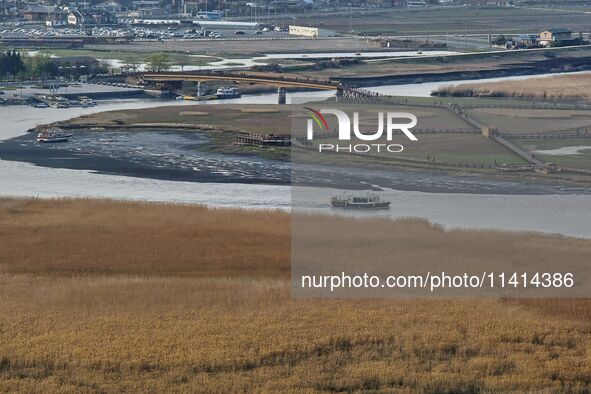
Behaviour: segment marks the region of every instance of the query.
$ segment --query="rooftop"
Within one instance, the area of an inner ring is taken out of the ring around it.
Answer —
[[[60,8],[56,6],[47,6],[35,4],[27,4],[27,5],[24,9],[25,12],[40,13],[64,13],[65,11]]]
[[[551,29],[544,30],[547,31],[553,34],[568,33],[572,33],[572,30],[571,30],[564,28],[551,28]]]

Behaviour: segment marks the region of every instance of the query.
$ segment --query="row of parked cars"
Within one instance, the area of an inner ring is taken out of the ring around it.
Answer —
[[[183,38],[187,39],[202,38],[224,38],[225,36],[221,33],[213,31],[209,31],[197,28],[188,28],[182,31],[175,28],[169,28],[168,31],[160,32],[160,38]]]
[[[187,39],[210,38],[224,38],[225,34],[215,31],[209,31],[199,27],[182,29],[177,27],[159,28],[161,29],[138,26],[124,28],[112,27],[76,28],[67,27],[61,28],[22,27],[0,30],[0,37],[72,37],[72,38],[85,36],[104,37],[111,37],[133,39]],[[282,27],[266,27],[255,31],[248,31],[238,30],[233,33],[236,35],[261,35],[266,32],[274,31],[281,32],[288,30]]]
[[[78,37],[87,36],[110,37],[136,37],[137,35],[132,29],[104,27],[96,27],[91,29],[79,28],[51,28],[29,27],[24,28],[5,29],[0,31],[0,37],[13,37],[17,36],[26,37]]]
[[[5,29],[0,31],[0,37],[72,37],[72,38],[85,36],[104,37],[111,37],[133,39],[187,39],[210,38],[224,38],[225,34],[215,31],[210,31],[199,28],[189,28],[182,30],[175,28],[156,29],[143,27],[115,28],[111,27],[79,28],[32,28],[23,28]],[[246,34],[260,35],[271,29],[266,28],[260,30],[245,32],[247,31],[238,30],[233,33],[236,35],[248,35]]]

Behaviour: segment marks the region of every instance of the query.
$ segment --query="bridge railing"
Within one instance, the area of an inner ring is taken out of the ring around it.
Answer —
[[[326,80],[306,77],[292,77],[280,75],[275,75],[266,73],[241,72],[222,70],[217,70],[215,71],[201,71],[179,72],[146,72],[142,74],[144,79],[157,78],[164,78],[167,76],[200,76],[207,77],[209,76],[218,78],[223,77],[242,79],[257,79],[263,81],[267,81],[284,82],[300,84],[310,84],[329,87],[336,89],[338,85],[330,80]]]

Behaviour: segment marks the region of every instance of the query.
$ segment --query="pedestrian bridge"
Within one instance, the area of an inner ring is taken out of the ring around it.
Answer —
[[[152,83],[171,83],[187,81],[191,81],[196,82],[217,80],[239,82],[265,84],[288,88],[298,88],[320,90],[333,90],[340,89],[340,85],[331,81],[300,77],[289,77],[276,74],[249,72],[146,72],[140,76],[145,82]]]

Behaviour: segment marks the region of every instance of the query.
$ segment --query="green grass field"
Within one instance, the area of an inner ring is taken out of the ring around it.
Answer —
[[[497,127],[500,132],[520,134],[532,134],[567,131],[578,128],[584,128],[591,127],[591,111],[587,110],[558,110],[536,109],[517,109],[495,108],[475,108],[467,112],[482,123]]]
[[[591,169],[591,138],[571,138],[567,139],[554,140],[522,139],[516,139],[511,141],[531,151],[543,150],[550,150],[568,147],[588,147],[588,149],[581,149],[575,154],[554,155],[537,153],[535,155],[546,162],[553,163],[560,166],[587,169]]]
[[[446,133],[447,134],[417,134],[418,141],[413,142],[400,135],[395,135],[391,143],[396,144],[400,144],[404,146],[404,152],[394,154],[396,157],[426,160],[432,160],[443,163],[482,164],[506,164],[524,164],[523,160],[510,152],[496,143],[478,134],[474,134]],[[335,139],[322,139],[317,143],[342,144]],[[386,143],[386,140],[376,142],[378,143]],[[362,141],[352,142],[353,143],[363,143]],[[383,155],[393,155],[388,152]]]
[[[147,54],[144,52],[125,50],[110,50],[88,49],[41,49],[40,53],[46,54],[51,56],[64,57],[78,57],[85,56],[103,60],[118,60],[125,64],[141,64],[146,63]],[[214,62],[222,60],[221,58],[212,56],[193,56],[189,54],[171,51],[167,52],[171,66],[204,66]],[[192,55],[198,55],[196,53]]]
[[[466,30],[470,34],[477,33],[481,34],[520,33],[537,33],[550,26],[560,26],[565,25],[576,31],[580,30],[588,31],[588,15],[579,9],[557,12],[550,8],[504,7],[434,7],[430,8],[405,9],[395,8],[385,12],[378,10],[363,12],[355,10],[351,13],[332,14],[310,13],[306,16],[299,17],[303,23],[322,22],[324,27],[341,32],[348,32],[352,30],[372,34],[388,34],[393,35],[416,34],[442,34],[463,35]]]

